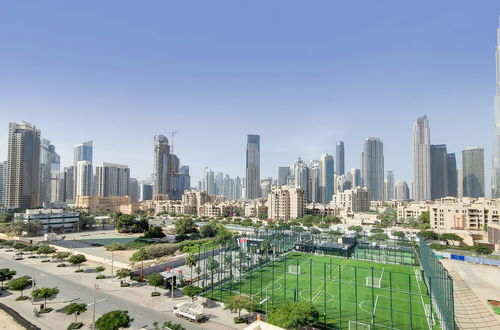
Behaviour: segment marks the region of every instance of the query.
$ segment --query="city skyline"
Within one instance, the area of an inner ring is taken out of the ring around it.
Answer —
[[[6,96],[0,99],[0,107],[8,112],[0,119],[0,161],[6,160],[8,122],[29,121],[41,129],[43,138],[51,141],[61,158],[61,168],[71,165],[73,146],[83,141],[94,140],[94,164],[109,162],[128,165],[132,176],[140,180],[148,178],[153,171],[152,136],[178,131],[175,142],[176,153],[182,154],[182,163],[190,166],[191,176],[195,181],[202,177],[204,166],[216,168],[235,177],[245,177],[244,150],[246,134],[253,133],[261,136],[261,178],[276,177],[278,166],[290,166],[298,156],[308,163],[324,153],[335,155],[335,142],[341,139],[345,144],[345,169],[360,168],[359,159],[363,141],[368,136],[378,136],[384,143],[385,169],[395,170],[395,181],[405,180],[410,186],[412,174],[411,126],[415,118],[427,114],[433,130],[432,140],[446,144],[449,152],[458,154],[464,149],[476,145],[485,148],[485,194],[489,195],[494,126],[492,97],[495,93],[495,55],[498,3],[487,1],[483,7],[455,3],[450,13],[442,13],[445,4],[436,5],[436,11],[422,15],[418,6],[394,7],[408,24],[392,21],[380,25],[373,12],[381,16],[390,5],[369,5],[351,24],[341,17],[318,14],[317,21],[325,27],[324,32],[307,29],[303,32],[292,24],[304,8],[291,3],[285,10],[288,15],[279,19],[290,31],[277,39],[285,29],[273,25],[274,19],[264,12],[262,27],[255,31],[238,30],[233,33],[224,30],[231,19],[223,15],[221,22],[204,32],[194,28],[187,30],[195,50],[205,46],[211,56],[204,59],[181,57],[188,65],[200,61],[196,71],[191,71],[184,65],[174,72],[174,80],[161,78],[155,74],[144,76],[152,67],[138,60],[150,55],[140,52],[120,59],[127,70],[118,74],[107,58],[99,62],[92,54],[87,60],[77,57],[49,34],[40,31],[38,36],[48,47],[34,43],[38,52],[28,51],[26,44],[33,40],[25,33],[35,31],[40,24],[46,24],[47,32],[86,19],[86,12],[77,15],[67,7],[59,7],[57,13],[68,13],[67,17],[49,22],[39,14],[55,15],[41,7],[24,14],[32,19],[18,31],[12,29],[24,16],[19,15],[17,5],[6,6],[7,16],[0,24],[4,28],[1,37],[10,46],[8,52],[0,55],[0,68],[11,78],[8,83],[0,81],[0,89]],[[102,26],[103,22],[96,22],[96,28],[102,28],[106,36],[116,38],[118,43],[107,48],[101,42],[88,40],[87,32],[73,27],[75,50],[90,47],[110,56],[129,47],[120,43],[130,36],[125,22],[131,11],[125,4],[121,9],[123,16],[113,18],[122,30]],[[170,34],[161,37],[158,44],[143,39],[146,30],[139,30],[132,41],[157,50],[162,57],[152,59],[160,74],[180,63],[177,54],[166,58],[164,45],[171,41],[178,45],[180,41]],[[227,48],[241,36],[246,38],[243,47],[253,49],[265,41],[282,40],[280,44],[265,55],[253,50],[258,59],[245,69],[240,61],[230,62],[231,55],[242,55],[236,50]],[[310,39],[311,52],[306,52],[304,60],[291,51],[284,60],[280,50],[296,50],[294,44]],[[227,46],[218,54],[202,37],[220,33],[221,43]],[[369,63],[349,58],[358,53],[371,56]],[[61,66],[47,74],[51,61],[58,61],[64,56]],[[199,119],[204,125],[185,121],[186,112]],[[221,117],[230,123],[222,130],[214,130]],[[413,42],[406,50],[398,46],[409,37]],[[169,28],[155,16],[150,23]],[[275,77],[259,89],[257,83],[269,77]],[[312,130],[287,130],[300,124]],[[253,108],[257,116],[241,121]],[[184,97],[194,93],[200,97],[190,102]],[[228,11],[243,16],[238,8],[229,6]],[[341,12],[355,10],[352,5],[343,5]],[[333,32],[344,26],[351,27],[342,34]],[[162,97],[163,89],[173,87],[172,93]],[[259,40],[265,31],[271,33],[270,39]],[[269,74],[255,69],[263,65],[270,70]],[[431,60],[426,53],[429,49],[436,49]],[[138,10],[139,19],[145,20],[145,11]],[[246,15],[257,15],[258,5]],[[202,74],[199,81],[192,76],[200,70]],[[214,77],[216,81],[208,87],[206,80]],[[221,91],[225,88],[233,92],[231,97]],[[206,144],[205,136],[210,136],[210,149]],[[408,62],[415,66],[415,70],[407,69]],[[311,14],[314,9],[309,7],[304,14]],[[335,47],[324,41],[335,42],[340,47]],[[244,79],[230,78],[239,73]],[[307,38],[314,31],[318,38]],[[117,78],[124,78],[124,84],[117,83]],[[319,66],[308,64],[317,59]],[[478,116],[464,116],[471,111]],[[182,4],[174,9],[186,10]],[[218,71],[206,69],[210,64]],[[304,65],[302,70],[294,69],[298,65]],[[450,119],[450,111],[458,115]],[[459,34],[461,43],[454,42]],[[44,56],[31,57],[35,52]],[[359,95],[370,102],[360,101]],[[465,134],[472,125],[476,128]]]

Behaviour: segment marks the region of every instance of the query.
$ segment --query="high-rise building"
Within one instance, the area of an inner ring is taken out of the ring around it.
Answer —
[[[442,144],[438,145],[430,145],[431,173],[431,199],[434,200],[444,197],[448,196],[448,172],[447,160],[448,156],[447,149],[446,145]]]
[[[137,179],[135,178],[130,178],[130,182],[129,195],[132,203],[133,202],[138,202],[139,200],[139,184]]]
[[[280,187],[288,184],[288,178],[290,175],[290,167],[279,167],[278,174],[278,179],[277,186]]]
[[[40,203],[43,205],[51,202],[52,198],[52,192],[53,180],[56,180],[60,171],[60,156],[56,153],[55,146],[51,144],[49,140],[42,138],[40,146]]]
[[[491,192],[492,198],[500,198],[500,25],[497,31],[497,36],[496,59],[496,93],[494,98],[495,120],[495,130],[493,152],[493,164],[492,183],[492,187]]]
[[[320,166],[320,162],[316,160],[312,160],[310,163],[309,176],[309,195],[307,196],[308,200],[308,202],[315,203],[319,203],[321,202],[320,193],[320,183],[321,175]]]
[[[462,198],[464,196],[463,193],[463,173],[462,169],[457,169],[457,196],[458,198]]]
[[[172,190],[173,199],[178,200],[180,200],[184,191],[189,190],[191,185],[190,178],[189,170],[189,166],[183,165],[185,166],[180,166],[179,171],[178,173],[173,176],[173,192]]]
[[[74,200],[75,186],[75,184],[76,178],[74,174],[75,168],[74,166],[70,166],[68,167],[64,167],[63,177],[64,183],[64,195],[62,201],[68,202]]]
[[[463,197],[485,197],[484,174],[484,149],[479,147],[475,147],[473,148],[468,148],[463,150],[462,153]]]
[[[75,200],[77,196],[92,196],[92,186],[93,176],[92,165],[90,161],[77,161],[76,171],[77,175],[76,176],[75,189],[76,193]]]
[[[456,158],[454,153],[448,153],[447,156],[447,196],[458,197],[457,186],[458,185],[457,178],[457,173]]]
[[[332,156],[328,154],[322,154],[320,157],[320,203],[325,204],[330,202],[334,193],[333,185],[334,173],[334,160]]]
[[[423,116],[416,120],[413,127],[413,200],[420,201],[429,200],[431,197],[431,178],[430,145],[430,130],[427,116]]]
[[[272,178],[270,177],[263,179],[260,180],[261,195],[263,198],[267,198],[268,194],[271,192],[272,186]]]
[[[9,126],[8,157],[7,171],[6,190],[7,199],[6,205],[10,207],[33,208],[40,206],[39,194],[40,184],[40,137],[41,133],[36,126],[26,122],[17,123],[11,122]]]
[[[243,188],[242,181],[242,180],[239,176],[235,178],[233,196],[235,196],[231,199],[235,200],[239,200],[242,199]]]
[[[395,186],[395,196],[396,200],[409,200],[409,189],[407,183],[404,181],[398,181]]]
[[[360,170],[356,168],[351,168],[353,169],[350,169],[347,176],[348,176],[348,180],[350,181],[352,189],[356,188],[357,187],[363,187],[363,184]]]
[[[287,220],[295,218],[300,218],[304,216],[306,209],[306,195],[303,189],[298,187],[283,186],[281,187],[276,187],[272,189],[267,202],[268,206],[268,218],[275,220]]]
[[[80,161],[88,161],[92,166],[93,156],[93,141],[88,141],[74,146],[74,157],[73,168],[74,166],[73,172],[74,170],[73,176],[74,180],[73,187],[74,190],[72,198],[76,199],[76,192],[77,184],[76,184],[78,177],[78,168],[77,163]],[[90,196],[92,193],[92,184],[93,180],[91,180],[90,185]]]
[[[153,186],[151,183],[147,182],[141,182],[139,186],[139,200],[141,201],[145,201],[152,200],[153,198]]]
[[[203,180],[202,178],[201,183],[200,191],[205,192],[209,194],[216,194],[216,189],[215,182],[214,173],[210,168],[206,167],[205,167]]]
[[[261,193],[260,184],[260,135],[247,135],[246,162],[246,199],[252,199],[259,198]]]
[[[370,208],[370,204],[368,198],[368,193],[366,188],[357,187],[353,189],[347,189],[334,195],[332,202],[332,204],[348,212],[367,212]]]
[[[387,171],[386,176],[386,178],[384,182],[384,200],[389,201],[394,199],[394,171]]]
[[[130,196],[130,170],[127,165],[123,165],[110,163],[103,163],[102,166],[97,166],[95,171],[96,177],[96,195],[104,197],[117,196],[119,197]]]
[[[339,175],[343,175],[345,172],[345,157],[344,142],[339,140],[336,144],[336,163],[335,174]]]
[[[0,162],[0,206],[5,206],[6,202],[6,187],[7,167],[7,161],[2,161],[4,162]]]
[[[159,135],[154,137],[154,141],[155,145],[154,150],[154,195],[163,194],[169,194],[171,186],[171,177],[173,173],[171,167],[172,163],[171,156],[171,148],[169,144],[168,139],[163,135]]]
[[[306,163],[300,159],[300,156],[297,161],[293,164],[292,169],[292,173],[294,180],[294,187],[300,188],[304,189],[303,190],[306,194],[306,200],[309,200],[309,193],[310,195],[309,188],[309,169]]]
[[[364,146],[362,154],[362,177],[364,185],[368,190],[368,197],[370,201],[375,200],[383,200],[384,174],[384,166],[383,143],[379,138],[371,137],[364,141]]]

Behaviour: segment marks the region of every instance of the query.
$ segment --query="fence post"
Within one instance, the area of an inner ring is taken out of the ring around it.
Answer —
[[[339,294],[339,328],[342,329],[342,308],[341,300],[342,302],[341,279],[341,267],[339,263],[338,268],[338,278],[339,282],[338,286]]]
[[[372,321],[371,321],[373,330],[375,327],[375,309],[374,290],[374,267],[371,267],[371,286],[372,312]]]
[[[309,259],[309,284],[310,298],[310,302],[312,302],[312,259]]]
[[[357,280],[357,267],[354,267],[354,279],[355,297],[355,316],[356,326],[357,328],[358,316],[358,310],[357,293],[357,285],[358,287]]]
[[[389,274],[389,278],[390,296],[390,318],[391,330],[393,327],[393,305],[392,288],[392,271],[390,271]]]
[[[284,276],[284,291],[283,289],[284,302],[286,302],[286,275],[287,271],[286,264],[286,255],[284,255],[284,268],[283,272]]]
[[[322,264],[324,265],[324,322],[326,326],[326,313],[327,299],[326,301],[327,294],[326,287],[327,289],[326,280],[326,263]]]
[[[412,309],[412,297],[411,282],[411,278],[410,274],[408,274],[409,292],[409,307],[410,313],[410,327],[412,330],[413,326],[412,321],[413,323],[412,316],[413,316]],[[425,310],[425,305],[424,308]]]

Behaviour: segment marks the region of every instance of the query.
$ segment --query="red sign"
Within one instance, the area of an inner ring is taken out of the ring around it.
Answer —
[[[168,268],[167,266],[166,271],[169,272],[170,272],[171,268]]]

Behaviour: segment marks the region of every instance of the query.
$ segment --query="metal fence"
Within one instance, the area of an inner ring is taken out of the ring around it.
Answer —
[[[430,248],[422,237],[419,237],[419,242],[418,255],[421,266],[424,272],[424,279],[429,290],[429,294],[436,307],[441,325],[443,329],[455,330],[455,317],[454,304],[453,281],[448,272],[432,250]]]

